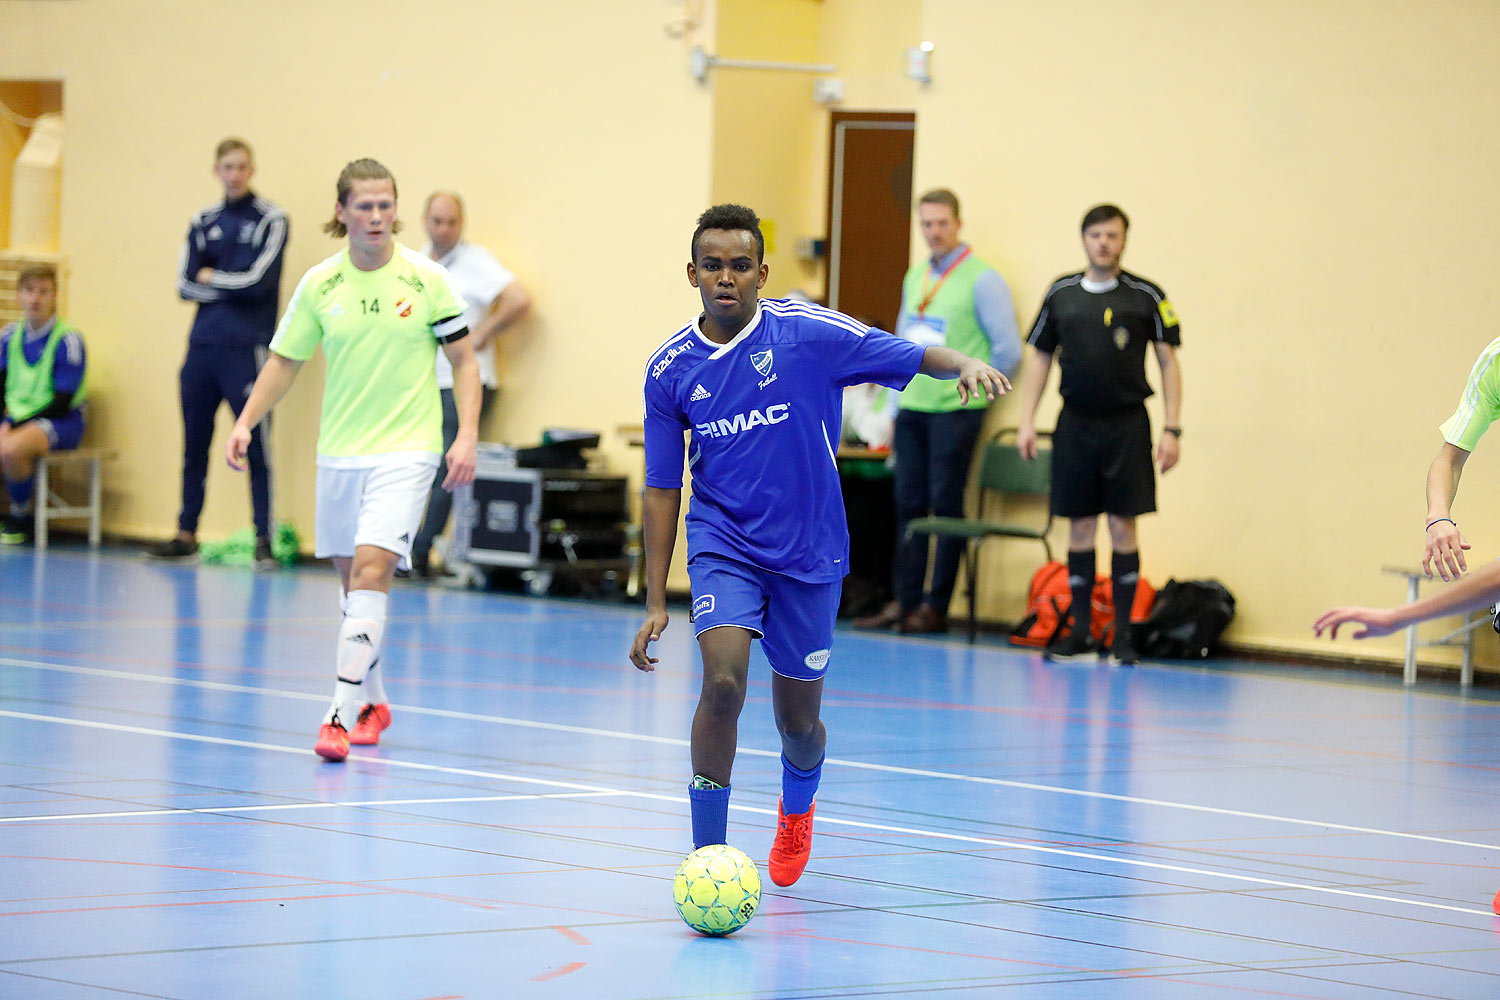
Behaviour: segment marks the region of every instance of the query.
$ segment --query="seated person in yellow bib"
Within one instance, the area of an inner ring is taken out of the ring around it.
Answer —
[[[394,177],[378,161],[363,159],[350,162],[339,176],[334,218],[324,230],[349,240],[345,249],[310,269],[298,283],[270,345],[271,353],[227,442],[227,458],[232,468],[244,469],[253,428],[290,387],[303,362],[322,345],[326,368],[317,457],[316,556],[332,558],[341,578],[343,615],[337,648],[335,697],[323,720],[314,750],[330,762],[344,761],[352,744],[375,744],[392,719],[378,664],[391,582],[398,565],[407,563],[434,473],[442,458],[442,415],[434,361],[439,345],[452,365],[459,422],[456,438],[446,454],[448,490],[474,480],[480,397],[478,367],[463,317],[464,307],[441,265],[397,243],[397,192]]]
[[[51,452],[77,448],[83,436],[87,390],[85,354],[81,333],[57,315],[57,273],[50,265],[31,265],[20,271],[16,287],[24,318],[0,330],[0,377],[3,381],[3,416],[0,420],[0,460],[11,509],[0,533],[0,545],[22,545],[30,540],[36,462]]]

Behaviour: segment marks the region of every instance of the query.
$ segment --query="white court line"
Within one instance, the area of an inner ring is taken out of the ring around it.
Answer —
[[[241,813],[346,807],[353,808],[439,804],[598,797],[622,794],[608,791],[600,792],[569,792],[456,797],[304,802],[254,805],[230,805],[207,807],[130,810],[87,813],[42,814],[26,816],[0,817],[0,824],[43,822],[63,820],[107,819],[204,814]]]
[[[1500,852],[1500,845],[1331,822],[1080,789],[828,757],[825,765],[1065,795],[1317,828],[1332,831],[1356,833]],[[0,665],[191,687],[325,703],[328,696],[275,689],[123,671],[0,657]],[[392,703],[392,708],[413,714],[666,745],[688,747],[689,740],[619,731]],[[779,759],[780,751],[738,747],[738,754]]]
[[[833,825],[1086,860],[1094,862],[1221,879],[1267,887],[1298,890],[1487,917],[1493,916],[1490,911],[1324,886],[1278,880],[1033,844],[836,818],[820,814],[816,822]],[[394,759],[364,757],[351,754],[348,760],[378,765],[567,788],[578,791],[608,793],[626,797],[686,805],[687,797],[624,789],[616,789],[464,768],[460,768]],[[317,756],[310,750],[303,748],[37,714],[0,710],[0,717],[255,749],[304,756]],[[730,804],[732,810],[770,816],[776,812],[765,808]]]

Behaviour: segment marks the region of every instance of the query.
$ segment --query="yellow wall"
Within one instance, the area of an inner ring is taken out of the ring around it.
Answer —
[[[1090,0],[1065,6],[997,0],[831,0],[773,5],[723,0],[722,46],[731,23],[758,47],[754,58],[802,59],[809,7],[817,9],[815,61],[837,64],[848,89],[844,109],[917,111],[916,187],[951,186],[963,197],[967,238],[1008,278],[1025,332],[1052,277],[1081,266],[1077,220],[1091,203],[1115,199],[1134,219],[1126,264],[1166,285],[1185,322],[1184,463],[1160,483],[1160,514],[1141,522],[1145,572],[1153,580],[1217,575],[1240,597],[1232,639],[1249,646],[1332,651],[1311,641],[1307,623],[1329,602],[1394,603],[1403,587],[1380,566],[1415,563],[1421,551],[1424,472],[1474,357],[1491,336],[1486,232],[1497,201],[1491,175],[1497,152],[1494,36],[1500,8],[1484,0],[1439,3],[1263,0],[1217,3]],[[798,76],[796,85],[762,86],[761,117],[779,122],[789,138],[782,147],[736,145],[739,175],[758,178],[767,199],[801,198],[793,228],[819,234],[825,226],[827,116]],[[988,550],[980,613],[991,618],[1018,618],[1037,548],[999,543]],[[1500,551],[1500,528],[1481,501],[1500,484],[1500,463],[1482,447],[1468,469],[1457,512],[1480,559]],[[932,86],[904,78],[903,49],[925,39],[935,43]],[[1360,653],[1398,657],[1400,642],[1394,638],[1357,647]],[[727,120],[720,114],[714,191],[720,194]],[[1016,422],[1013,400],[996,409],[990,427]],[[1056,414],[1055,375],[1041,410],[1044,427]],[[788,161],[807,155],[788,179]]]
[[[766,260],[770,270],[764,294],[775,297],[796,289],[818,296],[817,271],[796,260],[795,239],[821,233],[821,224],[809,230],[806,208],[813,191],[822,189],[822,179],[811,176],[805,167],[814,159],[814,139],[810,125],[817,106],[812,95],[815,76],[804,72],[716,67],[712,72],[714,114],[712,200],[750,205],[769,226]],[[817,62],[821,9],[819,0],[719,0],[717,33],[719,58],[810,64]]]
[[[918,116],[916,186],[952,185],[965,200],[966,236],[1010,281],[1025,328],[1052,276],[1080,266],[1076,221],[1090,203],[1116,199],[1135,219],[1126,264],[1167,286],[1185,322],[1184,464],[1161,482],[1161,514],[1142,523],[1148,577],[1220,576],[1241,598],[1233,639],[1254,645],[1312,649],[1306,623],[1332,600],[1391,603],[1401,589],[1379,566],[1414,562],[1421,548],[1422,477],[1471,362],[1492,335],[1488,228],[1494,212],[1499,8],[1488,0],[1369,0],[1083,1],[1065,5],[986,0],[730,0],[715,4],[582,2],[559,12],[530,5],[428,4],[421,18],[387,0],[352,6],[266,2],[254,10],[191,2],[0,4],[0,63],[9,79],[65,79],[68,123],[62,231],[73,277],[70,312],[89,337],[97,397],[94,437],[125,456],[111,475],[109,529],[128,534],[165,534],[176,509],[180,433],[174,387],[191,310],[172,296],[173,266],[188,215],[216,197],[208,160],[222,134],[243,133],[258,147],[261,191],[288,207],[294,222],[287,281],[336,247],[318,232],[341,163],[360,154],[384,158],[400,178],[413,243],[421,195],[440,184],[467,194],[472,237],[492,247],[534,291],[536,314],[511,337],[494,436],[523,442],[551,423],[608,428],[638,419],[640,362],[697,304],[681,273],[693,217],[714,199],[740,197],[777,222],[778,254],[824,227],[827,111],[811,102],[811,76],[719,71],[702,87],[687,74],[687,50],[696,42],[727,57],[833,62],[848,85],[848,109],[914,109]],[[281,409],[275,437],[282,511],[309,529],[317,372],[310,369]],[[1469,464],[1457,512],[1479,559],[1500,551],[1500,529],[1483,501],[1500,487],[1500,461],[1485,444]],[[1035,552],[1012,544],[990,554],[982,613],[1014,618]],[[220,536],[247,522],[245,486],[214,466],[204,534]],[[935,84],[925,88],[902,77],[902,50],[933,40]],[[772,294],[819,279],[774,256]],[[686,9],[708,20],[681,39],[663,29]],[[612,441],[607,455],[617,468],[638,470],[640,455]],[[226,73],[223,40],[233,38],[250,69]],[[1395,639],[1365,648],[1398,655]],[[1014,402],[991,419],[1013,423]]]
[[[176,299],[174,269],[188,218],[220,195],[210,172],[214,144],[227,133],[246,136],[257,148],[257,190],[286,207],[293,223],[284,294],[302,271],[338,248],[318,227],[331,214],[334,180],[346,160],[369,154],[389,164],[399,180],[408,243],[421,243],[420,201],[435,186],[456,188],[467,196],[470,238],[491,247],[534,293],[534,313],[506,344],[504,385],[491,430],[496,437],[525,443],[550,424],[611,429],[640,417],[640,376],[646,356],[694,306],[680,270],[693,220],[708,199],[711,94],[689,75],[687,51],[698,37],[670,37],[665,26],[694,5],[583,0],[564,9],[528,4],[312,4],[275,0],[255,5],[83,0],[72,3],[14,2],[0,5],[0,65],[8,78],[65,79],[68,123],[62,230],[71,272],[70,313],[87,337],[91,361],[92,439],[123,454],[109,478],[106,530],[131,535],[166,535],[177,511],[181,432],[175,386],[192,308]],[[311,364],[277,413],[274,440],[279,510],[311,537],[313,461],[321,369]],[[202,532],[216,538],[249,523],[247,488],[217,457],[228,418],[223,416]],[[606,453],[614,467],[638,474],[641,458],[609,434]]]
[[[967,237],[1007,276],[1028,325],[1052,276],[1082,266],[1076,223],[1090,203],[1117,200],[1133,218],[1126,265],[1164,284],[1183,318],[1185,394],[1182,466],[1160,482],[1160,515],[1142,522],[1143,569],[1152,580],[1217,575],[1240,597],[1233,639],[1252,645],[1313,649],[1308,622],[1330,602],[1393,604],[1403,587],[1379,567],[1415,563],[1422,549],[1423,477],[1440,440],[1435,427],[1450,413],[1476,354],[1495,335],[1490,228],[1497,213],[1493,166],[1500,154],[1497,36],[1500,8],[1489,0],[1296,2],[1292,0],[1031,3],[984,0],[926,0],[921,31],[935,43],[935,82],[918,100],[917,186],[950,185],[966,198]],[[1486,441],[1467,468],[1456,512],[1480,560],[1500,551],[1500,527],[1488,502],[1500,484],[1500,446]],[[985,610],[1002,615],[1018,606],[1032,554],[1010,547],[1016,557],[991,562]],[[1042,425],[1056,412],[1054,376]],[[1398,638],[1370,645],[1394,657]]]

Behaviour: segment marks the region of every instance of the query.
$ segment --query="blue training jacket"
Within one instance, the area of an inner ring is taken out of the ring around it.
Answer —
[[[270,344],[277,317],[280,278],[289,230],[288,218],[281,208],[251,192],[240,199],[221,202],[198,213],[191,221],[181,256],[178,285],[181,298],[199,303],[189,340],[191,345],[244,347]],[[203,266],[215,269],[207,284],[196,281],[196,275]]]

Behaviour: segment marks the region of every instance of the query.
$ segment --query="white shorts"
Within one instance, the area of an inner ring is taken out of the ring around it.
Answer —
[[[439,460],[437,455],[423,455],[372,467],[352,468],[318,466],[316,484],[315,553],[318,558],[354,556],[356,546],[372,545],[399,555],[401,568],[407,568],[412,542],[421,522]]]

